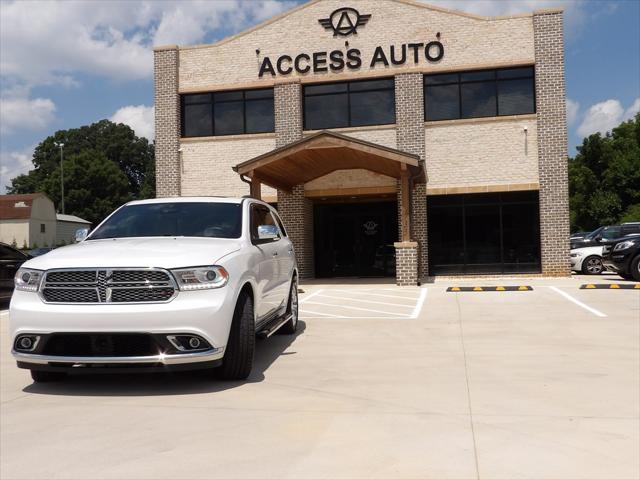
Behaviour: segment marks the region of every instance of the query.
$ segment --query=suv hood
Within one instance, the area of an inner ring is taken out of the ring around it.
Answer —
[[[239,239],[228,239],[193,237],[136,237],[98,240],[89,240],[56,249],[48,253],[25,262],[24,267],[45,270],[56,268],[89,268],[146,267],[175,268],[216,264],[222,257],[240,249],[241,243]]]

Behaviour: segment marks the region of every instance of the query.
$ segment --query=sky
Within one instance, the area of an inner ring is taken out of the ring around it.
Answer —
[[[79,127],[105,118],[130,125],[138,135],[153,139],[153,46],[171,44],[189,45],[214,42],[250,27],[297,5],[299,1],[255,0],[156,0],[0,1],[0,194],[13,177],[30,170],[33,150],[38,143],[58,130]],[[597,132],[605,133],[640,110],[640,0],[432,0],[425,3],[487,16],[529,12],[539,8],[560,7],[565,8],[565,53],[569,147],[569,155],[573,156],[585,136]]]

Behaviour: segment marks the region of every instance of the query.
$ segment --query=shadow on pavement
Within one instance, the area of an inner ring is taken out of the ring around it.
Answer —
[[[240,386],[246,383],[256,383],[264,380],[266,370],[282,355],[296,355],[295,351],[285,352],[305,330],[306,326],[304,321],[299,320],[297,332],[293,335],[276,335],[264,340],[257,340],[252,372],[249,378],[243,381],[219,381],[212,370],[140,374],[113,373],[115,374],[73,374],[60,382],[31,384],[22,389],[26,393],[48,395],[92,396],[140,396],[181,395],[211,393],[222,391]]]

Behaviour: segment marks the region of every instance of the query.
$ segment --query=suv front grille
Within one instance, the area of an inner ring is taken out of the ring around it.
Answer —
[[[56,270],[46,272],[41,289],[41,298],[48,303],[128,303],[167,302],[178,292],[173,278],[167,271],[159,269],[133,269],[100,269]]]

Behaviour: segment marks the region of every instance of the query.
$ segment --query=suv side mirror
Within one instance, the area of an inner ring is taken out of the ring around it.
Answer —
[[[275,240],[279,238],[279,233],[278,228],[274,225],[259,225],[258,228],[258,239],[261,241],[271,241]]]
[[[74,239],[76,243],[82,242],[88,236],[89,230],[88,228],[82,228],[84,229],[80,229],[76,230]]]
[[[594,240],[599,243],[601,242],[603,238],[602,235],[597,235]]]

